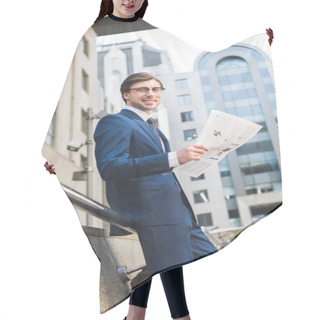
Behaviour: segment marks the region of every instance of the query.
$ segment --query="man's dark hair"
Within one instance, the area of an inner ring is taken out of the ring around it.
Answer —
[[[145,81],[153,80],[157,81],[160,85],[161,89],[165,89],[163,87],[163,85],[159,79],[150,74],[145,72],[140,72],[142,73],[138,73],[132,74],[125,79],[122,83],[120,89],[121,94],[124,101],[126,102],[126,101],[123,96],[124,93],[129,92],[129,90],[134,83]]]

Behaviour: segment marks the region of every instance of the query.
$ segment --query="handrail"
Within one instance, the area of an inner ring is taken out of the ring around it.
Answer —
[[[61,183],[62,188],[66,193],[72,204],[83,208],[86,212],[88,214],[95,217],[119,227],[130,232],[136,232],[134,222],[113,210],[109,208],[81,193],[71,188],[66,185]]]

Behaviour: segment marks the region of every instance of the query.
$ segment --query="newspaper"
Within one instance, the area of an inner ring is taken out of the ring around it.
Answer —
[[[262,127],[262,126],[242,118],[217,110],[212,110],[208,119],[201,133],[196,142],[196,144],[207,146],[206,147],[210,150],[202,156],[201,160],[194,160],[182,165],[178,166],[173,169],[174,172],[183,172],[193,177],[197,177],[204,173],[208,168],[222,160],[227,154],[243,145],[256,135],[256,134]]]

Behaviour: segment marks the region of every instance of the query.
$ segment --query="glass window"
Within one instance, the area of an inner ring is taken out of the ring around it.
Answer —
[[[260,162],[265,162],[265,158],[264,153],[260,152],[256,153],[252,153],[248,155],[249,161],[247,162],[252,163],[258,162],[262,163]]]
[[[80,154],[80,165],[83,170],[85,170],[87,166],[87,157],[83,156],[85,155]]]
[[[249,163],[249,161],[250,163],[249,158],[247,154],[242,154],[244,155],[239,155],[238,158],[238,162],[241,164],[245,163]]]
[[[83,37],[81,41],[81,49],[84,54],[88,57],[89,57],[89,41],[85,38],[87,37]]]
[[[254,178],[255,184],[261,184],[270,183],[272,181],[270,173],[266,172],[264,173],[262,173],[254,174]]]
[[[230,174],[230,170],[228,161],[226,157],[224,158],[220,161],[218,165],[219,165],[220,173],[221,177],[229,176]]]
[[[197,138],[197,134],[196,129],[190,129],[182,131],[184,132],[184,137],[185,141],[189,141],[194,139]]]
[[[274,93],[275,92],[274,87],[272,83],[268,83],[270,84],[265,84],[266,92],[269,93]]]
[[[243,180],[245,185],[253,185],[255,183],[254,180],[253,175],[251,174],[247,175],[245,175],[243,176]]]
[[[259,138],[259,142],[260,141],[270,140],[270,136],[268,132],[261,132],[259,131],[257,135],[257,137]]]
[[[211,92],[204,92],[204,97],[206,102],[213,101],[214,99],[213,93]]]
[[[193,111],[188,111],[190,112],[185,112],[181,113],[181,121],[184,122],[192,121],[194,120]]]
[[[250,143],[246,143],[246,144],[236,149],[237,154],[239,155],[253,153],[264,152],[268,151],[272,151],[274,150],[272,144],[273,143],[269,140],[265,141],[262,141]]]
[[[252,113],[255,114],[262,114],[262,110],[260,104],[254,104],[256,105],[251,105]]]
[[[148,50],[143,49],[142,51],[143,55],[143,63],[144,67],[157,66],[161,64],[161,56],[160,52],[156,52]]]
[[[274,151],[270,151],[268,152],[264,152],[265,159],[268,160],[272,160],[276,159],[276,155]]]
[[[231,74],[233,75],[229,75],[229,83],[232,84],[244,82],[242,80],[242,78],[241,74]]]
[[[178,98],[178,104],[181,105],[186,105],[191,103],[191,96],[188,94],[184,95],[179,95]]]
[[[202,174],[198,177],[191,177],[191,181],[204,180],[205,178],[204,172],[203,174]]]
[[[275,208],[279,206],[279,203],[267,203],[267,204],[252,206],[250,208],[251,215],[254,216],[261,215],[265,215],[272,212]]]
[[[206,107],[209,113],[211,112],[209,111],[215,108],[215,105],[213,101],[209,102],[206,102]]]
[[[233,186],[233,182],[231,176],[229,175],[225,176],[223,176],[222,179],[222,183],[224,187],[231,187]]]
[[[212,88],[211,85],[204,85],[206,86],[202,86],[203,93],[204,92],[212,92]]]
[[[229,91],[225,91],[227,92],[222,92],[224,102],[225,101],[229,101],[233,100],[232,93]]]
[[[240,168],[243,175],[256,174],[260,173],[278,171],[279,169],[278,164],[276,160],[272,160],[268,162],[259,162],[248,164],[244,164],[240,165]]]
[[[179,79],[175,80],[175,85],[177,89],[187,88],[188,86],[188,82],[186,78],[182,79]]]
[[[201,77],[201,84],[204,85],[210,85],[211,84],[210,77],[206,76],[205,77]]]
[[[87,134],[87,112],[85,110],[81,109],[81,131],[85,134]]]
[[[257,93],[255,88],[248,88],[247,90],[246,88],[247,94],[247,96],[250,98],[257,97]]]
[[[232,108],[228,108],[227,111],[229,113],[234,115],[238,115],[237,108],[231,107]]]
[[[87,73],[82,69],[82,87],[88,94],[89,92],[89,77]]]
[[[229,83],[228,76],[222,75],[220,76],[219,77],[219,82],[221,86],[226,85],[230,84]]]
[[[264,68],[262,69],[260,69],[260,73],[262,77],[269,77],[269,73],[268,69]]]
[[[249,73],[243,73],[242,76],[243,81],[246,82],[251,82],[252,80],[251,74]]]
[[[226,203],[228,211],[229,210],[230,210],[238,208],[237,201],[234,196],[233,198],[229,199],[227,199]]]
[[[193,192],[194,202],[197,203],[207,203],[209,201],[208,197],[207,190],[201,190]]]
[[[280,171],[276,171],[269,173],[271,174],[271,178],[272,182],[277,182],[281,181],[281,175]]]
[[[271,192],[275,189],[274,188],[273,184],[267,183],[268,184],[263,184],[249,185],[245,187],[246,189],[246,194],[259,194],[264,193]]]
[[[237,209],[232,209],[234,210],[230,210],[228,211],[229,215],[229,218],[233,219],[234,218],[238,218],[240,217],[239,210]]]
[[[238,57],[229,57],[222,59],[217,65],[217,70],[219,70],[235,68],[235,69],[241,67],[247,67],[247,65],[246,61]]]
[[[232,93],[235,100],[247,99],[248,95],[247,94],[247,90],[235,90],[237,91],[233,91]]]
[[[244,107],[239,108],[238,107],[237,112],[240,117],[244,117],[252,114],[251,108],[250,106],[246,106]]]
[[[205,213],[203,214],[197,214],[198,225],[199,224],[201,226],[212,226],[213,224],[212,216],[211,213]]]
[[[224,186],[224,192],[226,200],[231,200],[229,199],[235,198],[235,191],[233,187],[231,185],[230,187]]]
[[[272,184],[273,190],[282,190],[282,185],[281,181],[279,182],[273,182]]]
[[[132,48],[125,48],[120,50],[125,53],[126,57],[127,65],[127,73],[130,74],[134,73],[133,68],[133,57]]]

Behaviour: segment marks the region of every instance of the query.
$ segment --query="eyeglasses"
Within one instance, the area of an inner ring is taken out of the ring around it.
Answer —
[[[160,94],[162,90],[165,90],[165,88],[159,87],[147,88],[149,87],[141,87],[137,88],[132,88],[128,90],[135,90],[140,93],[145,94],[146,94],[151,90],[153,94]]]

